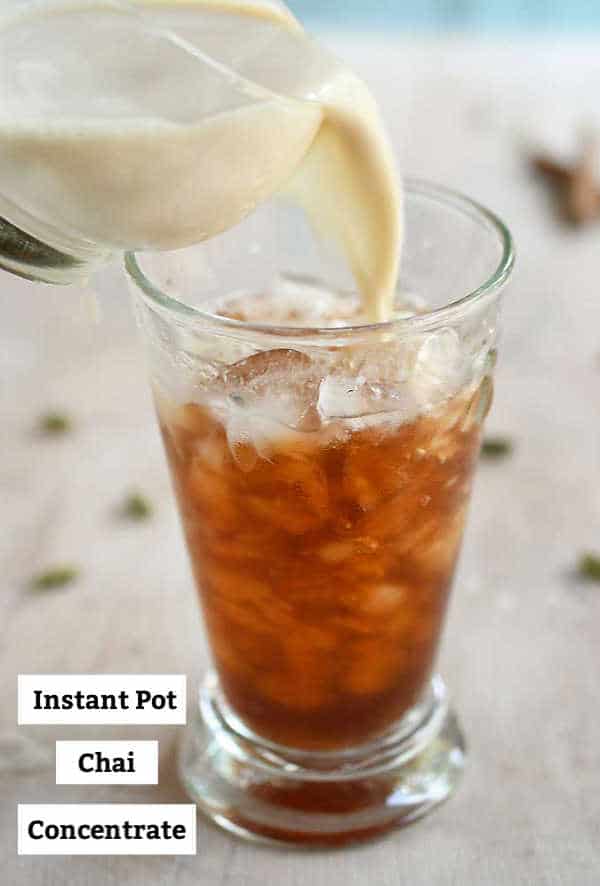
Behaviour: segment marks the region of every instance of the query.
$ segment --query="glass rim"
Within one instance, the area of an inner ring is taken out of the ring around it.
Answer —
[[[501,246],[500,261],[490,276],[476,288],[448,303],[420,314],[373,323],[334,327],[286,326],[242,321],[220,316],[190,305],[165,293],[152,282],[141,268],[137,252],[125,252],[124,263],[126,272],[148,303],[173,318],[188,322],[200,319],[204,329],[208,326],[233,334],[248,333],[293,339],[305,339],[310,337],[343,339],[360,335],[391,332],[397,335],[420,332],[460,320],[471,307],[493,294],[499,294],[510,278],[515,262],[515,248],[510,230],[496,214],[478,202],[453,189],[421,179],[405,178],[403,193],[427,198],[454,209],[476,220],[496,236]]]

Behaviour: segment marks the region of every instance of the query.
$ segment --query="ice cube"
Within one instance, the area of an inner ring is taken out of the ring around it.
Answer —
[[[454,371],[460,360],[460,340],[456,331],[450,328],[446,328],[430,334],[425,338],[418,352],[415,369],[431,377],[443,381],[448,378],[449,373]]]
[[[467,407],[462,426],[462,429],[466,432],[471,431],[475,425],[483,423],[491,408],[494,395],[494,386],[491,376],[485,376],[473,395]]]
[[[365,615],[372,616],[381,616],[385,618],[389,617],[398,607],[406,603],[410,596],[410,588],[403,585],[389,584],[382,584],[368,587],[363,590],[359,604],[361,610]]]
[[[460,339],[455,329],[447,328],[429,334],[420,346],[415,361],[412,385],[416,397],[422,405],[433,405],[440,400],[452,396],[461,386],[465,378],[466,362],[463,358]]]
[[[362,377],[355,378],[349,377],[330,376],[324,379],[320,387],[318,402],[318,409],[321,416],[325,419],[360,417],[368,413],[372,405],[373,397],[368,384]]]
[[[321,384],[318,403],[319,412],[323,420],[359,418],[369,416],[389,414],[398,415],[405,421],[415,414],[415,401],[409,388],[403,384],[394,385],[368,381],[362,376],[333,376],[326,377]]]
[[[265,380],[265,376],[272,377],[274,373],[280,376],[289,375],[295,371],[303,371],[311,367],[312,362],[309,356],[299,351],[281,348],[267,351],[258,352],[226,368],[223,374],[225,381],[231,384],[241,384],[250,385],[259,380]]]
[[[221,375],[222,383],[230,405],[236,412],[236,417],[242,420],[245,414],[249,423],[260,424],[263,418],[298,431],[310,432],[318,429],[320,421],[316,406],[321,378],[321,374],[317,366],[307,354],[291,349],[274,349],[269,351],[259,352],[224,369]]]
[[[239,468],[246,473],[252,471],[256,465],[259,456],[258,448],[255,444],[256,433],[252,435],[249,426],[238,416],[234,416],[229,419],[226,428],[226,435],[230,451]]]

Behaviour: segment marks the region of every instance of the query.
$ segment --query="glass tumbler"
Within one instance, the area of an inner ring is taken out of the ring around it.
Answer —
[[[188,251],[128,254],[126,265],[148,354],[157,409],[214,664],[205,681],[181,751],[179,772],[190,795],[216,823],[239,835],[277,842],[336,844],[365,839],[423,815],[452,792],[464,767],[464,740],[435,663],[464,526],[483,422],[491,405],[500,295],[514,264],[510,234],[498,218],[472,201],[445,189],[413,181],[405,191],[406,234],[396,311],[389,323],[340,326],[340,310],[352,318],[353,297],[339,265],[323,252],[300,214],[286,207],[265,206],[228,234]]]

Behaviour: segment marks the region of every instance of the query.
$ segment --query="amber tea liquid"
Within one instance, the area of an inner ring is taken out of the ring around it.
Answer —
[[[205,403],[186,402],[162,412],[163,433],[220,684],[228,706],[249,730],[262,738],[291,748],[322,751],[358,746],[383,734],[419,701],[429,684],[461,540],[474,465],[480,445],[477,415],[482,386],[469,385],[407,419],[404,399],[397,402],[376,383],[347,375],[325,377],[323,367],[296,349],[272,349],[220,368]],[[281,409],[289,422],[282,426],[260,415]],[[358,396],[364,398],[367,416],[356,417]],[[324,417],[324,408],[342,415]]]

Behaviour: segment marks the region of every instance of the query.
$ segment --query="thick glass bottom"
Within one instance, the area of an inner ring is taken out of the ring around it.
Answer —
[[[201,691],[199,708],[187,730],[180,754],[180,775],[189,795],[204,813],[218,825],[244,838],[274,843],[314,846],[340,845],[374,838],[393,828],[411,823],[445,800],[454,791],[465,765],[465,743],[455,715],[449,709],[445,686],[439,677],[434,677],[425,700],[390,731],[376,741],[357,748],[331,752],[304,752],[271,744],[245,731],[229,712],[220,695],[217,678],[210,673]]]

